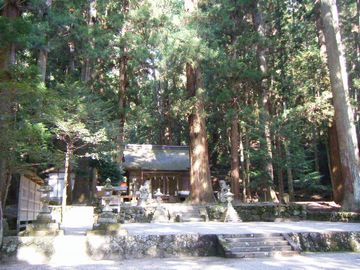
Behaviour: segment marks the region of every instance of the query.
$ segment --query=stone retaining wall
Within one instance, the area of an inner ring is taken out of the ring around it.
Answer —
[[[360,252],[360,232],[332,232],[324,233],[312,232],[310,233],[292,233],[286,234],[286,238],[290,238],[300,251],[307,252],[326,252],[347,251]]]
[[[30,256],[39,261],[39,263],[47,261],[51,258],[55,251],[54,244],[55,236],[29,237],[10,236],[4,237],[3,244],[0,250],[0,260],[15,259],[20,259],[20,260],[28,258]]]
[[[147,223],[151,222],[151,220],[155,211],[156,207],[154,206],[141,207],[137,206],[129,206],[125,205],[127,206],[121,206],[119,216],[119,222],[122,223]]]
[[[216,235],[190,235],[144,235],[122,236],[116,236],[112,237],[108,236],[88,236],[88,252],[91,257],[95,259],[124,259],[150,257],[168,257],[191,256],[216,256],[218,253],[218,241]]]
[[[267,204],[251,204],[235,205],[234,207],[243,222],[254,221],[275,221],[281,219],[292,219],[297,220],[306,219],[306,211],[303,206],[294,204],[290,205]],[[125,205],[120,208],[119,221],[121,223],[144,223],[151,222],[156,206],[150,206],[144,207],[130,206]],[[226,207],[224,204],[219,204],[215,205],[211,205],[206,207],[209,219],[209,221],[222,221]],[[171,220],[175,220],[174,216]]]
[[[115,236],[93,235],[87,236],[87,254],[94,259],[125,259],[149,257],[169,257],[192,256],[223,256],[222,250],[216,235],[210,235],[187,234],[175,235],[123,235]],[[360,252],[360,232],[331,232],[327,233],[294,233],[284,234],[285,238],[290,241],[293,247],[297,250],[301,251],[320,252],[349,251]],[[56,252],[54,245],[55,237],[5,237],[3,245],[0,251],[0,259],[4,260],[15,259],[20,259],[25,260],[30,256],[38,258],[39,262],[44,262],[49,261]]]
[[[150,257],[169,257],[192,256],[216,256],[219,254],[218,247],[218,241],[216,235],[204,235],[191,234],[187,235],[135,235],[117,236],[95,235],[86,236],[87,246],[86,253],[92,258],[96,260],[109,259],[124,259]],[[52,257],[56,254],[54,243],[55,237],[4,237],[3,245],[0,250],[0,260],[14,260],[14,259],[26,261],[36,259],[36,262],[42,263],[50,261]]]
[[[343,222],[356,222],[356,223],[360,222],[360,213],[348,212],[327,212],[315,211],[307,210],[307,212],[306,219],[309,220],[322,221]]]
[[[242,221],[246,222],[257,221],[274,221],[284,219],[289,219],[300,220],[306,218],[306,212],[305,208],[301,205],[292,204],[288,205],[283,205],[268,203],[269,204],[263,203],[265,204],[247,204],[235,205],[234,207],[240,217]],[[222,221],[222,218],[226,209],[226,205],[214,205],[207,207],[207,211],[209,216],[209,220],[214,221]]]
[[[256,204],[243,204],[235,205],[234,207],[243,222],[260,221],[264,221],[268,222],[286,220],[305,220],[328,221],[353,222],[360,222],[360,213],[340,212],[328,212],[314,211],[306,209],[306,205],[296,204],[282,205],[271,203],[260,203]],[[139,207],[126,205],[121,207],[119,218],[119,223],[144,223],[151,222],[156,206]],[[212,205],[206,206],[207,214],[208,212],[209,221],[222,221],[226,208],[226,204],[216,204]],[[174,216],[170,220],[175,221]],[[181,207],[185,207],[183,203]]]

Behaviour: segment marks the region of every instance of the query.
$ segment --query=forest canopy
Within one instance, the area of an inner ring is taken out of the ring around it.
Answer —
[[[50,0],[2,0],[0,23],[0,177],[1,199],[4,205],[12,174],[21,169],[32,168],[41,172],[52,166],[72,168],[76,170],[81,159],[88,158],[107,176],[120,174],[125,143],[172,145],[190,145],[192,190],[194,200],[211,201],[213,179],[227,179],[237,200],[283,200],[285,193],[292,200],[310,199],[317,195],[322,199],[333,199],[340,204],[353,191],[359,193],[351,196],[353,202],[345,202],[348,209],[360,209],[360,176],[349,168],[358,167],[357,141],[345,150],[344,140],[336,126],[345,121],[336,119],[346,107],[337,103],[335,83],[330,71],[337,65],[328,58],[330,50],[343,49],[348,87],[343,88],[351,113],[349,125],[354,125],[355,139],[359,136],[360,78],[359,1],[261,0],[103,0],[54,1]],[[344,164],[344,151],[353,151],[357,157],[352,166]],[[331,27],[341,33],[341,40],[331,40]],[[195,161],[200,161],[201,167],[195,168]],[[204,185],[211,185],[205,190],[199,190]]]

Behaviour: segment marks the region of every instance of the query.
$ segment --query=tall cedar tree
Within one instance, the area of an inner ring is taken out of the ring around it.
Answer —
[[[265,183],[264,186],[266,190],[265,193],[265,199],[271,201],[276,201],[278,200],[275,193],[273,189],[274,183],[274,171],[272,161],[273,156],[272,149],[272,145],[270,125],[270,99],[269,86],[268,53],[268,49],[266,43],[265,45],[268,25],[267,27],[264,17],[265,1],[259,0],[256,3],[256,7],[254,17],[255,26],[259,36],[260,37],[260,41],[257,47],[258,60],[259,64],[259,68],[262,73],[263,78],[261,79],[260,88],[260,99],[261,107],[260,124],[263,130],[264,140],[264,149],[266,149],[266,154],[264,162],[264,168],[266,172],[268,179],[264,179]]]
[[[321,14],[323,21],[326,44],[328,64],[335,111],[335,120],[338,137],[342,175],[345,181],[344,192],[344,198],[342,206],[344,210],[353,211],[360,209],[360,169],[358,143],[357,139],[352,110],[350,104],[348,93],[349,89],[348,84],[348,75],[346,69],[344,50],[342,43],[338,19],[338,12],[335,0],[321,0]]]
[[[208,145],[205,120],[204,115],[205,112],[204,107],[204,85],[199,63],[186,63],[186,90],[187,88],[189,98],[194,98],[194,105],[188,119],[189,121],[189,134],[190,156],[190,183],[191,187],[190,194],[190,199],[192,203],[205,203],[214,202],[215,198],[214,198],[212,185],[210,177],[210,173],[208,153]],[[190,14],[197,10],[197,0],[185,0],[185,9]]]

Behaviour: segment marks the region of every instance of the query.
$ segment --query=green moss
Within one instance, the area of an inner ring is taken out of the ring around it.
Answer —
[[[87,232],[87,235],[126,235],[127,233],[127,231],[126,230],[121,228],[119,223],[116,224],[101,224],[97,225],[94,229]]]
[[[360,222],[360,214],[356,213],[348,212],[318,212],[308,211],[306,214],[306,218],[309,220],[324,221],[343,222]]]

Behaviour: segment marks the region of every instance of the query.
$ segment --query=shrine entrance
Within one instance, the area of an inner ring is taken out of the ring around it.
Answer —
[[[187,182],[184,182],[184,173],[180,172],[179,173],[173,172],[160,172],[152,171],[150,172],[143,172],[143,180],[150,180],[151,186],[151,193],[153,194],[159,188],[162,193],[164,194],[162,198],[164,202],[177,202],[181,201],[188,195],[186,191],[190,187],[186,186]]]

